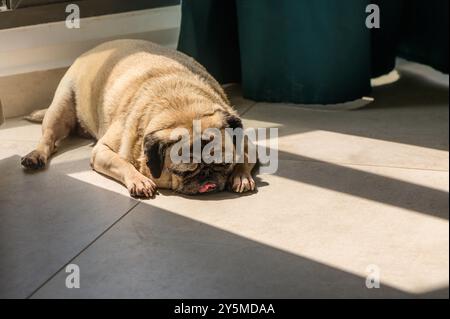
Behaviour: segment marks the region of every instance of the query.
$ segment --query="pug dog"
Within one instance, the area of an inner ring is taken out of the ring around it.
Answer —
[[[92,153],[90,162],[93,169],[114,179],[125,185],[133,197],[154,197],[157,188],[170,189],[183,194],[193,195],[221,191],[226,188],[239,193],[256,190],[251,172],[256,163],[250,163],[245,152],[243,163],[210,163],[200,162],[180,163],[172,161],[170,154],[171,149],[177,141],[171,133],[176,129],[182,128],[192,133],[194,120],[200,120],[202,132],[210,128],[215,128],[222,131],[227,128],[242,128],[242,122],[218,82],[195,60],[177,51],[142,40],[117,40],[102,44],[80,56],[67,71],[59,85],[49,108],[37,111],[26,117],[32,121],[42,121],[42,135],[36,149],[21,159],[21,164],[27,169],[43,169],[47,164],[50,157],[56,150],[56,144],[74,131],[92,137],[97,141]]]

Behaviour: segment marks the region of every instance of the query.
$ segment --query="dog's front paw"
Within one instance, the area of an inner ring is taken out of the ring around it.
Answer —
[[[155,196],[157,189],[157,187],[153,180],[150,179],[141,174],[136,174],[126,180],[126,186],[131,196],[141,198],[151,198]]]
[[[25,167],[31,169],[40,169],[44,168],[47,162],[47,158],[38,151],[34,150],[25,156],[21,158],[21,164]]]
[[[235,173],[231,175],[229,182],[229,188],[233,191],[239,193],[241,193],[249,191],[253,191],[257,188],[255,182],[252,177],[251,174],[247,173]]]

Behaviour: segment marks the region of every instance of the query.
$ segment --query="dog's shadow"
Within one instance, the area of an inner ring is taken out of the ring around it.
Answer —
[[[186,195],[174,192],[174,191],[166,189],[159,189],[158,193],[164,196],[172,196],[179,197],[191,200],[214,201],[226,200],[235,199],[241,197],[251,196],[257,193],[258,189],[270,185],[265,181],[264,181],[258,176],[253,176],[257,187],[255,191],[248,192],[242,193],[237,193],[227,190],[219,192],[208,193],[199,195]]]

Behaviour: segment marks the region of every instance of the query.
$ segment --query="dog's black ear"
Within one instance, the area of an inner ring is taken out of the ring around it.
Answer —
[[[241,119],[235,115],[228,115],[226,118],[226,122],[229,128],[235,129],[238,128],[243,128],[243,125]]]
[[[152,134],[145,135],[144,144],[144,151],[147,157],[147,165],[149,168],[151,173],[154,178],[159,178],[161,175],[163,169],[165,156],[165,152],[167,147],[168,146]]]

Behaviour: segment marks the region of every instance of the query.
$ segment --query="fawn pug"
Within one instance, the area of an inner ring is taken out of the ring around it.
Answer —
[[[226,128],[242,128],[242,123],[217,81],[195,60],[177,51],[159,46],[150,42],[139,40],[117,40],[102,44],[80,56],[67,71],[56,90],[53,101],[48,109],[33,112],[27,119],[34,121],[42,121],[42,136],[35,150],[22,158],[22,165],[30,169],[39,169],[45,167],[50,157],[56,150],[56,144],[75,130],[98,140],[91,155],[91,165],[94,170],[111,177],[125,185],[132,196],[153,197],[158,187],[169,189],[185,194],[196,194],[222,190],[227,187],[236,192],[252,191],[256,188],[251,172],[255,164],[245,160],[239,163],[206,163],[202,161],[195,163],[174,163],[169,155],[174,143],[173,130],[182,128],[192,133],[194,120],[201,120],[201,131],[216,128],[222,131]]]

